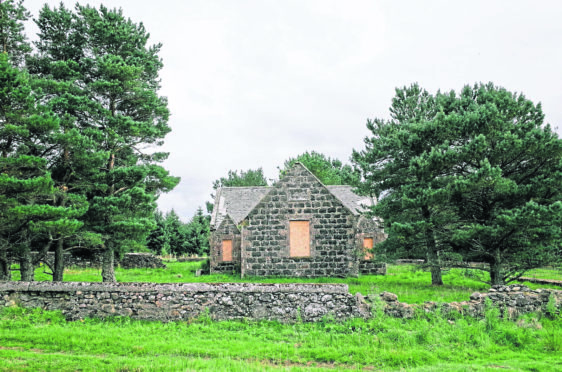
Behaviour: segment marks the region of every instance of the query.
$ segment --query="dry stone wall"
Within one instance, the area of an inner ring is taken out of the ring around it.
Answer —
[[[368,260],[360,259],[359,262],[359,273],[363,275],[386,275],[387,267],[386,263],[377,262],[372,260]]]
[[[356,317],[369,318],[376,306],[383,306],[383,312],[392,317],[411,318],[418,312],[432,312],[439,311],[443,314],[457,313],[480,317],[485,313],[487,299],[500,310],[501,315],[514,318],[519,315],[532,312],[548,312],[554,308],[562,312],[562,291],[549,289],[531,290],[524,286],[495,286],[487,293],[473,293],[469,301],[446,303],[429,302],[414,305],[400,302],[395,294],[387,292],[364,299],[361,294],[351,295],[346,284],[266,284],[244,283],[189,283],[167,284],[142,283],[20,282],[0,282],[0,306],[18,306],[51,310],[60,310],[70,320],[82,319],[88,317],[128,316],[135,319],[166,321],[185,320],[206,314],[216,320],[242,319],[273,320],[292,322],[299,320],[310,322],[319,321],[327,317],[340,320]]]
[[[74,320],[88,317],[127,316],[136,319],[167,321],[178,320],[185,320],[207,314],[212,318],[218,320],[233,319],[262,319],[292,322],[300,319],[307,322],[318,321],[327,316],[341,320],[353,317],[366,317],[370,315],[369,306],[360,295],[354,296],[349,293],[347,284],[265,284],[243,283],[192,283],[170,284],[138,283],[89,283],[67,282],[60,283],[42,282],[0,282],[0,306],[20,306],[30,308],[41,308],[51,310],[60,310],[69,319]]]
[[[115,266],[121,265],[120,266],[127,269],[132,268],[164,268],[166,267],[161,258],[149,253],[126,253],[121,260],[115,260]],[[101,268],[102,264],[102,254],[83,255],[85,256],[73,255],[70,253],[65,253],[64,257],[65,267],[94,268]],[[49,252],[43,260],[53,267],[54,264],[54,252]]]
[[[126,253],[123,257],[118,263],[121,267],[126,269],[139,268],[166,268],[166,266],[160,258],[152,254],[148,253]]]
[[[357,250],[355,238],[355,218],[311,173],[301,166],[295,166],[289,170],[287,175],[276,184],[247,217],[247,224],[242,231],[242,275],[246,276],[339,277],[358,276]],[[289,250],[289,221],[310,220],[310,257],[291,257]]]
[[[433,302],[426,302],[423,304],[410,304],[399,302],[396,295],[388,292],[384,292],[377,297],[373,296],[367,296],[367,301],[377,305],[381,299],[384,306],[384,312],[390,316],[400,318],[412,318],[418,311],[427,312],[432,312],[439,311],[443,314],[447,314],[453,312],[478,317],[483,316],[486,308],[486,299],[490,300],[491,304],[499,309],[502,316],[506,316],[514,318],[522,314],[537,312],[547,313],[548,302],[552,300],[554,307],[558,309],[557,311],[562,311],[562,291],[551,289],[540,289],[532,290],[525,286],[521,285],[511,285],[509,286],[493,286],[488,293],[482,293],[476,292],[471,295],[469,301],[445,303]]]

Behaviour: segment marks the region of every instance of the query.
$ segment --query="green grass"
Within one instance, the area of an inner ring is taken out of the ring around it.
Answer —
[[[483,292],[487,291],[489,286],[481,281],[487,279],[482,271],[470,269],[452,269],[444,272],[443,279],[445,284],[439,287],[431,286],[430,273],[419,270],[413,265],[389,265],[387,275],[383,276],[371,275],[364,275],[357,278],[246,278],[242,279],[236,274],[217,274],[195,277],[195,271],[201,266],[201,262],[166,262],[167,269],[116,269],[116,277],[118,282],[147,282],[166,283],[189,282],[248,282],[271,283],[340,283],[347,284],[351,293],[373,294],[385,291],[397,293],[399,301],[410,303],[422,303],[426,301],[438,301],[442,302],[465,301],[469,299],[470,294],[476,291]],[[84,281],[97,282],[101,281],[101,269],[80,269],[70,268],[65,270],[64,281]],[[37,281],[51,280],[51,276],[47,274],[45,267],[39,267],[35,273]],[[542,269],[536,273],[542,277],[551,277],[556,275],[555,269]],[[551,286],[526,283],[531,288],[560,288]],[[13,279],[18,281],[19,273],[15,270]]]
[[[191,322],[162,323],[116,318],[104,320],[87,319],[82,322],[66,322],[59,312],[5,308],[0,311],[0,370],[112,371],[205,370],[221,371],[316,370],[342,370],[474,371],[497,370],[558,371],[562,369],[562,319],[551,320],[528,315],[516,322],[498,319],[493,309],[485,319],[463,318],[447,319],[438,315],[424,316],[408,320],[390,318],[380,314],[369,320],[354,319],[340,323],[333,322],[282,324],[276,322],[230,321],[214,322],[204,316]]]
[[[550,319],[529,315],[515,322],[500,319],[492,308],[484,319],[461,317],[447,319],[437,314],[422,314],[408,320],[390,318],[380,314],[369,320],[354,319],[339,323],[329,320],[317,323],[281,324],[277,322],[237,321],[214,322],[204,316],[188,322],[164,323],[132,320],[128,318],[92,319],[68,323],[59,312],[5,308],[0,310],[0,370],[45,371],[168,371],[172,370],[255,371],[345,370],[472,371],[504,370],[521,371],[562,371],[562,318]],[[387,276],[363,276],[343,279],[331,278],[302,279],[292,278],[240,278],[236,275],[207,275],[196,277],[194,272],[201,266],[200,262],[191,263],[167,262],[167,269],[116,269],[117,280],[123,282],[262,282],[346,283],[352,293],[359,292],[366,294],[387,291],[397,293],[401,301],[412,303],[427,301],[463,301],[474,291],[486,291],[489,287],[481,282],[485,278],[480,271],[455,269],[447,271],[444,276],[445,286],[431,287],[429,274],[409,265],[389,266]],[[100,269],[71,269],[65,271],[65,281],[101,281]],[[43,267],[36,270],[36,280],[50,280]],[[553,276],[550,269],[536,275]]]
[[[535,269],[531,270],[524,275],[524,277],[529,277],[534,278],[554,280],[562,281],[562,267],[551,267],[549,268],[543,268]]]

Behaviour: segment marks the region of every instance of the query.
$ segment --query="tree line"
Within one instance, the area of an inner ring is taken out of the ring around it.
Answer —
[[[104,281],[115,281],[114,258],[116,254],[144,247],[146,238],[155,225],[154,214],[158,195],[171,189],[180,181],[159,165],[169,154],[156,151],[169,131],[167,99],[159,95],[161,60],[158,55],[161,45],[148,43],[149,35],[142,24],[126,19],[121,10],[76,5],[74,9],[44,6],[34,21],[39,30],[38,39],[32,47],[25,37],[23,22],[31,17],[21,1],[5,0],[0,3],[0,157],[0,280],[9,280],[11,276],[10,262],[18,262],[22,280],[33,280],[34,268],[49,250],[54,250],[53,280],[61,281],[63,277],[63,252],[81,247],[98,250],[103,256],[102,276]],[[38,249],[39,254],[31,255],[31,247]]]
[[[383,218],[389,238],[376,248],[379,255],[415,255],[425,257],[431,270],[432,284],[443,285],[441,267],[467,267],[470,261],[485,262],[491,284],[500,284],[518,279],[530,269],[562,262],[562,142],[549,125],[545,124],[541,105],[533,103],[521,94],[513,93],[489,83],[466,86],[460,91],[429,93],[416,84],[397,90],[390,109],[390,120],[370,119],[366,125],[372,134],[365,138],[365,149],[353,152],[352,160],[363,176],[357,188],[360,193],[378,196],[380,201],[370,212]]]

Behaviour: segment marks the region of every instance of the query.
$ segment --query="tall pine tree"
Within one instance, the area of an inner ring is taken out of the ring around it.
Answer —
[[[56,236],[72,234],[83,225],[75,219],[84,214],[86,207],[85,203],[78,203],[72,207],[61,207],[54,205],[55,192],[50,174],[47,169],[46,153],[51,146],[50,139],[59,126],[58,118],[45,107],[38,104],[38,98],[32,88],[27,74],[12,66],[7,55],[3,52],[0,56],[0,135],[0,222],[0,276],[9,280],[9,255],[13,256],[20,262],[21,279],[27,281],[33,280],[34,266],[41,257],[31,257],[32,242],[43,241],[47,242],[41,254],[45,253]]]
[[[155,227],[152,216],[156,206],[155,201],[158,193],[169,190],[175,186],[180,179],[172,177],[158,163],[166,159],[167,153],[147,151],[152,146],[161,145],[164,137],[170,130],[168,123],[167,99],[158,95],[159,85],[158,72],[163,67],[159,55],[160,45],[147,45],[149,36],[142,24],[137,24],[124,17],[121,10],[111,10],[103,6],[98,9],[87,6],[76,6],[77,17],[84,25],[86,40],[83,46],[86,50],[86,64],[91,65],[82,78],[88,96],[94,104],[83,124],[95,130],[94,138],[106,155],[106,163],[96,178],[96,188],[88,193],[90,208],[87,215],[88,228],[102,235],[104,240],[104,255],[102,275],[104,281],[115,281],[114,270],[114,255],[144,244],[146,236]]]
[[[457,161],[453,170],[455,177],[449,188],[453,191],[451,203],[459,220],[451,239],[457,250],[467,260],[476,260],[488,263],[491,284],[503,284],[517,279],[529,269],[562,262],[562,224],[562,142],[549,126],[544,124],[544,116],[540,104],[536,105],[522,95],[510,92],[491,83],[465,87],[456,99],[455,115],[448,121],[459,129],[459,135],[456,143]]]
[[[447,229],[451,217],[444,205],[447,196],[446,182],[450,167],[451,153],[450,143],[454,138],[454,130],[440,125],[439,117],[451,105],[446,95],[439,101],[416,84],[398,90],[390,108],[391,120],[369,120],[367,126],[373,136],[365,138],[366,149],[359,152],[354,151],[353,160],[361,171],[364,180],[359,187],[359,193],[378,196],[380,201],[373,209],[374,214],[384,219],[390,238],[381,248],[393,243],[395,248],[399,243],[411,251],[422,252],[426,257],[431,271],[432,285],[443,285],[439,254],[448,248],[442,235]]]
[[[148,46],[149,36],[142,24],[137,24],[124,17],[121,10],[111,10],[103,6],[97,8],[77,5],[73,12],[61,5],[57,8],[44,7],[37,21],[40,31],[40,40],[37,44],[38,54],[30,60],[30,70],[41,78],[46,101],[61,118],[58,152],[53,158],[53,175],[59,188],[67,192],[86,196],[90,206],[84,219],[85,229],[101,237],[104,258],[102,276],[104,281],[114,281],[114,256],[144,245],[146,236],[154,226],[155,201],[159,193],[172,189],[179,181],[158,164],[167,158],[167,154],[154,151],[169,131],[167,102],[165,98],[158,95],[159,85],[158,74],[163,65],[158,55],[160,45]],[[62,204],[69,196],[63,194],[59,200]]]

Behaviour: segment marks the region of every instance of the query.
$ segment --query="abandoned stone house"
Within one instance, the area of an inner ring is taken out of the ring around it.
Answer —
[[[243,276],[334,277],[346,277],[361,274],[384,274],[387,266],[374,261],[369,248],[386,238],[376,219],[367,218],[361,213],[375,201],[370,198],[359,196],[353,192],[351,186],[324,186],[303,164],[297,163],[274,186],[256,187],[224,187],[217,190],[211,219],[210,256],[210,273],[237,271]]]

